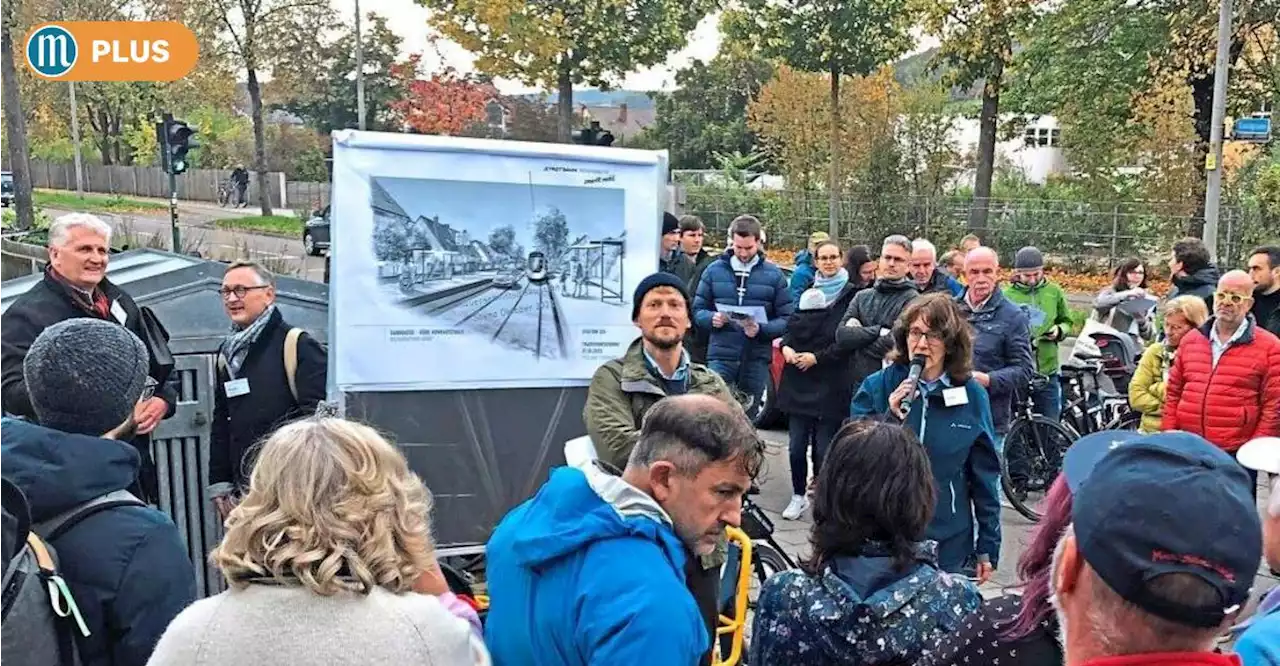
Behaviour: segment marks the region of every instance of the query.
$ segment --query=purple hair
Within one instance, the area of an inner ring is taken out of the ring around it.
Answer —
[[[1073,499],[1064,474],[1059,474],[1041,504],[1042,515],[1029,545],[1019,560],[1017,570],[1019,585],[1022,589],[1021,606],[1018,615],[998,628],[1001,640],[1012,643],[1025,638],[1054,613],[1050,602],[1053,552],[1071,521]]]

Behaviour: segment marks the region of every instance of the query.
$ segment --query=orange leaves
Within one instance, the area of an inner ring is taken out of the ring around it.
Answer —
[[[414,55],[409,62],[393,67],[393,76],[402,81],[403,97],[391,103],[393,109],[411,131],[424,134],[457,135],[474,124],[483,121],[485,117],[485,104],[497,95],[492,86],[471,81],[450,70],[434,75],[429,79],[413,79],[420,56]]]

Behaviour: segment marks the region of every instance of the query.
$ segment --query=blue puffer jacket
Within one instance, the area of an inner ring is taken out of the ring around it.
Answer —
[[[974,554],[988,556],[993,565],[998,564],[1001,542],[1000,503],[999,490],[1001,466],[994,444],[995,433],[987,391],[972,377],[961,387],[953,387],[945,375],[943,379],[933,386],[927,397],[913,402],[903,425],[917,434],[927,450],[938,493],[933,519],[926,533],[928,539],[942,542],[962,533],[972,533],[976,518],[978,537]],[[909,375],[909,367],[901,363],[895,363],[865,379],[853,400],[850,412],[853,419],[866,418],[887,413],[889,396]],[[946,405],[946,391],[963,391],[964,404]],[[945,570],[955,563],[942,563]]]
[[[798,302],[803,292],[814,285],[816,273],[814,258],[807,248],[796,254],[794,261],[794,266],[789,284],[789,290],[793,301]]]
[[[711,332],[707,360],[732,361],[769,361],[772,354],[771,340],[786,333],[787,319],[795,309],[784,273],[774,264],[766,260],[762,252],[748,273],[736,274],[731,263],[733,254],[731,249],[707,266],[698,285],[694,301],[695,322],[698,328]],[[764,307],[768,320],[754,339],[747,337],[741,328],[731,323],[717,329],[711,325],[717,304]]]
[[[53,542],[60,559],[60,568],[92,635],[79,642],[84,665],[143,666],[171,620],[196,598],[194,570],[177,528],[169,518],[153,508],[131,506],[106,509],[85,518]],[[46,521],[75,506],[132,484],[140,464],[139,454],[130,443],[64,433],[8,417],[1,422],[0,435],[4,477],[19,487],[28,498],[33,522]]]
[[[1030,319],[1026,309],[1010,301],[998,286],[990,297],[977,312],[971,307],[963,294],[956,299],[974,331],[973,366],[975,370],[986,373],[991,377],[987,392],[990,398],[992,416],[997,433],[1006,433],[1012,417],[1012,404],[1016,393],[1025,393],[1036,370],[1036,364],[1031,345]]]

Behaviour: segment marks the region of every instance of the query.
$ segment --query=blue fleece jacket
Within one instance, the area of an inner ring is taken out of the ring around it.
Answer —
[[[789,290],[792,300],[798,303],[803,292],[814,285],[816,274],[816,266],[814,262],[814,258],[808,249],[803,249],[795,256],[793,269],[789,283]]]
[[[938,493],[933,518],[926,533],[926,538],[941,542],[963,533],[972,533],[975,520],[978,526],[974,554],[988,556],[993,565],[998,564],[1001,541],[1000,505],[999,488],[1001,471],[1000,460],[994,445],[995,433],[987,391],[971,377],[962,387],[953,387],[943,379],[927,390],[927,398],[913,401],[904,424],[919,437],[927,450]],[[896,363],[866,378],[854,398],[851,407],[852,419],[866,418],[887,413],[889,395],[908,377],[909,369],[905,364]],[[941,563],[945,570],[956,563]],[[953,404],[947,407],[948,396]]]
[[[196,598],[193,566],[177,528],[167,516],[151,507],[113,507],[86,517],[52,543],[60,559],[59,566],[91,633],[79,643],[84,666],[141,666],[147,662],[155,645],[172,619]],[[20,488],[28,499],[33,523],[48,520],[77,505],[113,491],[124,490],[133,483],[141,458],[130,443],[54,431],[22,420],[6,418],[0,421],[0,447],[4,476]]]
[[[772,356],[772,340],[785,334],[788,320],[795,308],[783,271],[759,253],[759,259],[747,273],[736,273],[732,265],[733,251],[729,250],[707,266],[698,284],[694,302],[695,323],[698,328],[711,333],[707,360],[736,361],[769,361]],[[768,320],[754,338],[748,338],[740,326],[731,323],[717,329],[711,323],[717,304],[764,307]]]
[[[512,510],[498,525],[487,546],[487,581],[491,604],[486,623],[486,641],[496,666],[553,666],[654,664],[695,665],[711,644],[705,625],[684,581],[685,549],[658,506],[618,479],[592,469],[592,482],[582,470],[563,467],[552,470],[551,477],[534,497]],[[629,498],[608,503],[591,483],[611,484]]]

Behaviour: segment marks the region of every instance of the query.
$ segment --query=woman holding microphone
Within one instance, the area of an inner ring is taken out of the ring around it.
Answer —
[[[975,576],[981,583],[989,579],[998,563],[1001,541],[999,488],[1001,468],[995,445],[995,433],[987,391],[972,377],[973,333],[955,302],[947,294],[929,294],[915,299],[905,308],[893,328],[894,348],[891,365],[865,379],[852,401],[851,415],[853,419],[883,417],[902,424],[915,432],[927,451],[938,495],[934,515],[925,537],[938,542],[938,563],[941,570]],[[920,367],[913,379],[913,365]]]

